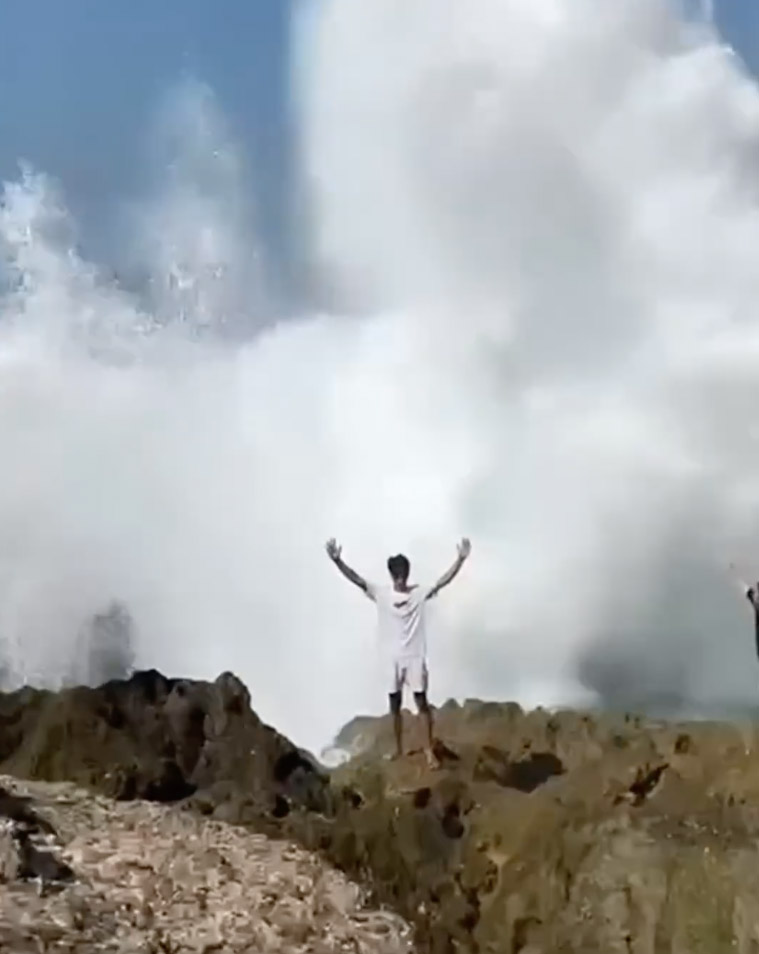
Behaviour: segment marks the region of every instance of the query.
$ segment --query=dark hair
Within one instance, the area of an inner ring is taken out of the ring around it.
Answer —
[[[407,557],[401,553],[388,558],[387,567],[390,574],[393,579],[397,579],[406,580],[410,573],[410,563]]]

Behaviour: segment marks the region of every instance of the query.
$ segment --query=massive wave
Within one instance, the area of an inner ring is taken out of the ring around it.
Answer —
[[[753,703],[759,688],[747,607],[725,572],[731,559],[758,575],[759,435],[759,269],[759,88],[704,16],[688,16],[663,0],[326,0],[310,3],[294,24],[292,91],[302,195],[297,227],[308,247],[314,305],[275,323],[264,290],[261,249],[238,156],[211,95],[200,86],[182,87],[159,113],[157,132],[168,172],[130,217],[129,254],[146,279],[136,294],[77,252],[76,232],[56,183],[29,169],[5,187],[0,217],[0,632],[6,681],[61,682],[82,673],[83,625],[113,603],[128,607],[135,664],[199,677],[232,668],[249,683],[257,710],[304,744],[318,747],[351,714],[384,707],[384,687],[374,671],[372,607],[338,577],[322,553],[323,540],[336,534],[350,563],[367,576],[382,577],[388,552],[409,552],[416,577],[430,580],[446,567],[463,532],[474,539],[473,559],[438,603],[431,653],[433,697],[494,696],[536,704],[603,703],[701,711]]]

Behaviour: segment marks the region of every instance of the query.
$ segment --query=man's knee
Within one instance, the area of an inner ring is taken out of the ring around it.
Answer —
[[[428,713],[430,709],[426,691],[414,693],[415,702],[418,710],[421,713]]]
[[[401,692],[394,692],[389,694],[390,712],[394,715],[399,714],[401,710],[402,694]]]

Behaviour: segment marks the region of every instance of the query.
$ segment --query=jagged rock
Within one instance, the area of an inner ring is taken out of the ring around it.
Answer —
[[[0,783],[34,800],[23,802],[49,833],[56,830],[60,863],[70,873],[52,894],[18,880],[0,887],[0,950],[15,954],[48,951],[126,954],[210,954],[217,951],[229,954],[333,954],[350,950],[359,954],[410,954],[411,930],[399,917],[365,906],[362,891],[315,856],[286,842],[275,841],[158,804],[114,802],[65,784],[23,783],[0,777]]]
[[[76,687],[55,693],[26,689],[0,696],[0,766],[9,773],[28,778],[77,781],[118,799],[142,798],[153,801],[174,802],[196,795],[199,810],[220,817],[239,816],[250,822],[287,814],[292,810],[326,811],[331,795],[328,777],[312,758],[262,722],[251,709],[248,690],[232,673],[224,673],[213,683],[167,678],[155,671],[138,672],[126,680],[113,680],[98,688]]]
[[[437,712],[439,771],[429,771],[420,750],[397,763],[386,759],[394,744],[389,720],[357,719],[340,734],[340,746],[356,754],[329,776],[311,757],[257,719],[247,689],[229,672],[212,683],[172,680],[150,671],[94,690],[80,688],[55,694],[27,690],[0,697],[0,769],[29,777],[74,780],[120,798],[124,812],[129,798],[176,801],[197,814],[299,841],[372,888],[373,896],[414,923],[419,954],[575,954],[723,954],[759,950],[759,733],[754,725],[703,723],[674,725],[622,714],[523,712],[518,706],[469,700],[462,705],[449,702]],[[297,918],[287,902],[276,908],[294,938]],[[260,944],[279,944],[269,927],[261,927]]]
[[[542,954],[578,952],[604,954],[720,954],[759,948],[759,816],[753,806],[759,801],[759,734],[753,725],[648,723],[639,717],[575,713],[522,712],[517,706],[469,701],[462,706],[448,705],[438,712],[438,731],[457,758],[449,758],[440,772],[429,772],[420,753],[394,763],[385,757],[393,748],[390,720],[360,721],[363,754],[334,771],[333,785],[352,796],[339,802],[328,854],[348,872],[369,871],[377,894],[416,922],[418,949],[443,954],[455,950]]]
[[[0,786],[0,882],[8,883],[18,880],[38,880],[42,888],[70,882],[74,876],[70,868],[60,857],[60,850],[56,851],[56,832],[50,822],[39,816],[30,805],[28,798],[22,798]]]

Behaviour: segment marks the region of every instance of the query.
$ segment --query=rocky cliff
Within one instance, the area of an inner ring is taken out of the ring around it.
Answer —
[[[759,946],[759,740],[754,725],[648,723],[636,717],[521,711],[515,704],[447,703],[438,713],[440,771],[430,772],[418,753],[398,762],[389,761],[390,730],[385,720],[357,720],[341,734],[341,744],[357,753],[330,775],[309,756],[256,718],[245,686],[228,673],[212,684],[169,680],[157,673],[140,673],[128,681],[52,694],[26,690],[0,698],[0,770],[19,777],[77,782],[125,803],[138,798],[181,805],[167,811],[178,817],[201,816],[296,841],[323,856],[372,889],[374,903],[387,903],[415,925],[417,951],[447,954],[457,951],[515,954],[723,954],[755,954]]]
[[[391,748],[390,727],[382,720],[370,731],[360,726],[366,751],[336,772],[334,782],[361,794],[361,803],[338,828],[343,839],[334,843],[331,855],[348,870],[370,869],[381,897],[395,897],[398,908],[417,921],[419,948],[442,952],[460,950],[531,954],[665,954],[715,954],[759,951],[759,739],[754,725],[648,724],[637,718],[570,713],[522,712],[517,706],[472,702],[461,707],[449,703],[439,714],[441,772],[429,773],[419,755],[395,764],[382,758]]]

